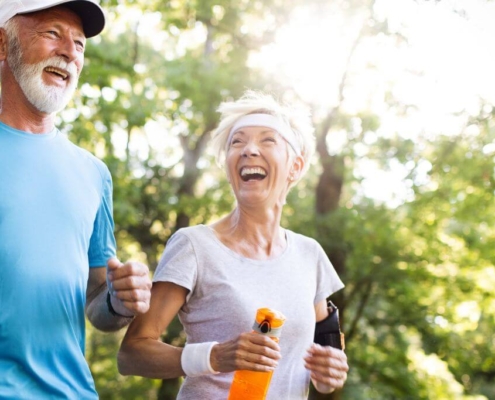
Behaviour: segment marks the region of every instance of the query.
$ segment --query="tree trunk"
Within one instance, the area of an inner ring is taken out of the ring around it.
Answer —
[[[316,189],[315,210],[316,208],[317,237],[338,274],[342,278],[345,273],[346,253],[344,238],[344,221],[341,217],[338,212],[344,180],[344,161],[342,157],[338,155],[330,155],[327,148],[326,141],[327,133],[332,125],[337,112],[336,108],[328,114],[317,135],[317,149],[322,167],[322,172],[319,178]],[[329,394],[323,394],[316,391],[311,384],[309,400],[341,400],[341,391],[339,390]],[[344,301],[342,292],[339,292],[332,297],[332,300],[339,309],[339,313],[342,327],[344,312]]]

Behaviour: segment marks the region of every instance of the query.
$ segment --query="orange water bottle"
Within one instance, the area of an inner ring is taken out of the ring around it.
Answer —
[[[262,400],[266,398],[273,372],[263,372],[244,370],[237,370],[235,373],[229,395],[228,400]],[[253,332],[264,335],[269,337],[278,343],[282,327],[286,318],[281,312],[268,308],[258,308],[253,328]]]

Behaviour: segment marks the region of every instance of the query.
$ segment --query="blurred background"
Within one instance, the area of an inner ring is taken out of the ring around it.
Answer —
[[[94,153],[108,164],[114,177],[114,209],[120,258],[140,259],[154,270],[169,236],[180,227],[209,222],[230,211],[234,200],[223,173],[215,164],[208,146],[211,131],[219,121],[216,109],[221,101],[236,99],[247,89],[264,90],[279,99],[303,103],[311,108],[317,139],[317,152],[307,177],[290,193],[282,225],[319,240],[347,287],[331,297],[341,311],[351,369],[345,389],[329,397],[311,393],[311,399],[477,399],[495,399],[495,296],[495,200],[495,86],[494,71],[495,3],[483,0],[101,0],[108,16],[104,34],[89,41],[79,92],[69,107],[59,115],[58,123],[73,141]],[[123,333],[102,334],[87,326],[87,356],[102,399],[175,399],[180,380],[161,381],[118,375],[115,358]],[[181,345],[185,341],[177,320],[163,336],[164,341]]]

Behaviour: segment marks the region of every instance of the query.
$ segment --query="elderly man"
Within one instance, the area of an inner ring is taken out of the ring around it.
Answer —
[[[151,286],[148,267],[136,262],[120,263],[115,257],[112,210],[112,184],[109,170],[100,160],[70,142],[54,127],[55,113],[64,108],[73,95],[83,65],[86,40],[100,33],[106,23],[103,12],[95,0],[0,0],[0,76],[1,80],[0,127],[0,398],[15,399],[89,399],[98,398],[90,371],[84,357],[85,337],[85,314],[94,326],[105,331],[117,330],[127,325],[135,315],[148,311]]]

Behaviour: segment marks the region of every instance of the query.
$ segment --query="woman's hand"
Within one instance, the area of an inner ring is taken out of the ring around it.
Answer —
[[[347,357],[343,351],[327,346],[322,346],[314,343],[308,351],[308,354],[305,358],[305,367],[310,371],[310,375],[316,390],[322,393],[328,393],[336,389],[342,388],[347,378],[347,373],[349,369],[347,362]]]
[[[236,370],[271,371],[275,369],[281,357],[279,345],[275,341],[268,337],[255,333],[242,333],[237,339],[227,342],[215,345],[212,349],[210,357],[210,362],[213,369],[219,372],[231,372]]]

